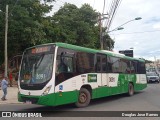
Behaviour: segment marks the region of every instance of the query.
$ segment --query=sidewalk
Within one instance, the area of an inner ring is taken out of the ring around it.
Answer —
[[[18,90],[17,86],[12,86],[14,87],[8,87],[7,92],[6,100],[7,99],[6,101],[3,101],[0,99],[0,104],[11,104],[20,103],[22,102],[18,102],[18,100],[17,96]],[[0,98],[3,96],[3,92],[1,88],[0,89]]]

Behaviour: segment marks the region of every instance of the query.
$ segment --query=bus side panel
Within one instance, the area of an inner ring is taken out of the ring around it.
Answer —
[[[92,90],[92,99],[103,97],[111,95],[109,94],[110,88],[105,86],[100,86],[102,87],[99,87],[95,89]]]
[[[102,84],[102,86],[100,86],[97,88],[93,90],[92,95],[93,100],[94,98],[98,98],[112,95],[117,94],[120,92],[120,85],[118,88],[118,82],[119,84],[118,78],[118,74],[106,74],[106,79],[104,76],[102,81],[107,84]],[[106,81],[106,82],[103,81],[107,80]]]
[[[135,87],[135,91],[139,91],[145,89],[147,86],[147,84],[136,84]]]
[[[39,99],[38,104],[43,105],[51,106],[55,106],[55,94],[53,93],[43,96],[40,96]]]
[[[56,105],[60,105],[64,104],[73,103],[77,102],[78,98],[79,91],[75,90],[75,91],[61,92],[59,92],[55,93],[56,99],[55,103],[56,101]]]
[[[147,82],[146,75],[144,74],[138,74],[136,75],[137,79],[135,86],[135,91],[143,90],[144,89],[147,87]]]
[[[127,93],[128,91],[128,86],[130,82],[132,83],[135,88],[136,80],[137,78],[135,74],[120,74],[119,77],[120,85],[121,91],[120,89],[121,93]]]
[[[113,73],[115,74],[109,74],[109,77],[106,79],[108,84],[106,85],[108,86],[102,86],[95,89],[93,91],[92,96],[93,94],[93,99],[96,98],[104,97],[107,96],[119,94],[126,93],[128,92],[128,86],[129,82],[132,82],[134,86],[136,82],[136,75],[134,74],[117,74]]]

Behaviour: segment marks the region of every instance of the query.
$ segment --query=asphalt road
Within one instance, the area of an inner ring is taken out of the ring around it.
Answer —
[[[128,96],[124,94],[122,95],[118,95],[102,98],[94,100],[92,100],[89,106],[84,108],[77,108],[73,105],[75,104],[64,105],[56,107],[49,107],[37,105],[27,104],[10,104],[0,105],[0,111],[24,111],[33,112],[40,111],[45,113],[45,115],[50,116],[64,116],[70,115],[68,111],[74,111],[70,113],[77,115],[75,111],[89,111],[80,115],[82,115],[82,118],[84,114],[90,114],[90,116],[95,115],[96,113],[92,111],[160,111],[160,84],[148,84],[148,87],[142,91],[140,92],[135,93],[133,96],[129,97]],[[115,119],[119,120],[120,119],[116,117]],[[114,115],[117,112],[113,112]],[[153,120],[149,118],[148,118],[148,120]],[[154,118],[158,120],[160,118]],[[62,119],[66,119],[63,117],[62,117]],[[47,111],[49,112],[45,112],[46,110]],[[79,113],[81,112],[76,112]]]

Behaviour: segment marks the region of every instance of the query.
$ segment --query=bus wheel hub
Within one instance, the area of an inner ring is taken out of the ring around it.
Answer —
[[[81,99],[79,99],[81,103],[84,103],[85,102],[87,98],[86,94],[82,93],[81,92],[80,98]]]

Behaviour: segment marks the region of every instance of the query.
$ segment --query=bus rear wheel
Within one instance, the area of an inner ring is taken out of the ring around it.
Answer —
[[[85,107],[89,105],[91,99],[91,95],[89,91],[85,88],[81,88],[79,94],[78,101],[74,104],[78,107]]]
[[[129,83],[128,90],[128,95],[131,96],[134,94],[134,87],[132,83]]]

